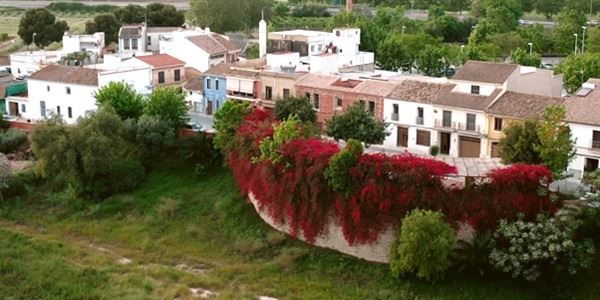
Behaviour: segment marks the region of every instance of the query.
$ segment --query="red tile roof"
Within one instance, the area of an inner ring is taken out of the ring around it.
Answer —
[[[31,75],[28,79],[67,83],[94,86],[98,86],[98,76],[99,70],[92,69],[81,67],[77,67],[61,65],[52,64],[45,67],[39,71]]]
[[[136,58],[141,61],[152,66],[154,68],[163,68],[177,66],[181,66],[185,64],[184,62],[167,54],[153,54],[155,55],[141,56],[137,56]]]
[[[452,80],[470,81],[475,82],[498,84],[504,83],[508,78],[519,66],[515,64],[495,63],[491,62],[473,61],[469,61],[463,65],[452,78]]]
[[[206,34],[194,36],[187,37],[188,40],[198,47],[202,49],[210,55],[223,53],[231,51],[239,51],[241,50],[227,39],[217,34]]]
[[[570,122],[577,123],[600,126],[600,79],[589,79],[587,83],[596,85],[594,86],[596,87],[584,96],[575,95],[568,98],[565,102],[567,113],[567,121]]]
[[[557,97],[544,96],[507,91],[488,107],[489,108],[485,111],[493,115],[512,117],[522,119],[541,116],[547,107],[554,105],[563,104],[564,99]]]

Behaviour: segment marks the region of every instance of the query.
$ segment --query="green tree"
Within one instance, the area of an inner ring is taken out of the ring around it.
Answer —
[[[563,9],[558,15],[557,20],[557,24],[554,31],[554,48],[556,52],[563,54],[568,54],[574,52],[575,40],[574,34],[581,34],[581,26],[585,25],[586,21],[586,17],[582,12],[571,9]]]
[[[85,62],[85,60],[89,58],[91,53],[83,51],[78,51],[80,52],[76,52],[70,53],[62,57],[61,58],[61,63],[68,65],[70,65],[72,61],[73,62],[78,66],[83,66]]]
[[[335,191],[343,194],[347,198],[351,196],[353,183],[350,178],[350,169],[355,166],[356,166],[363,152],[363,148],[360,142],[351,138],[347,143],[345,147],[332,157],[328,166],[324,173],[325,177],[328,181],[329,186]]]
[[[176,137],[169,122],[162,120],[155,116],[142,115],[139,119],[127,119],[125,122],[125,131],[124,135],[126,139],[136,146],[138,151],[146,161],[155,158],[164,152],[164,150],[173,145]]]
[[[144,22],[145,18],[145,12],[146,14],[145,8],[139,5],[129,4],[129,5],[122,7],[115,11],[115,15],[122,23],[127,24],[138,24]]]
[[[551,19],[553,15],[557,14],[563,8],[565,4],[565,0],[536,0],[535,5],[535,7],[536,11],[545,15],[547,19]]]
[[[165,88],[156,88],[149,96],[144,108],[144,113],[151,116],[155,116],[162,120],[170,123],[175,133],[185,126],[185,123],[189,120],[188,113],[188,109],[185,97],[180,88],[167,87]]]
[[[8,188],[9,186],[10,179],[12,175],[12,171],[10,161],[9,161],[4,153],[0,153],[0,202],[5,199],[2,193],[2,190]]]
[[[542,160],[539,155],[539,153],[535,150],[540,144],[539,138],[537,133],[540,126],[538,119],[528,119],[523,122],[512,122],[508,127],[503,130],[504,135],[500,140],[499,145],[502,161],[505,164],[517,163],[536,164],[541,164]]]
[[[600,53],[588,53],[578,55],[572,54],[562,61],[555,70],[555,74],[562,74],[564,86],[568,93],[573,94],[580,88],[582,84],[590,78],[600,78]]]
[[[101,88],[97,92],[93,92],[98,106],[111,106],[121,118],[122,120],[131,119],[137,120],[142,114],[144,109],[144,101],[143,96],[137,93],[129,84],[122,82],[110,82],[109,84]]]
[[[532,54],[529,54],[529,52],[521,48],[518,48],[510,54],[514,62],[520,65],[527,66],[536,67],[536,68],[541,66],[541,56],[537,53],[533,52]]]
[[[25,44],[30,45],[35,39],[35,45],[41,48],[43,48],[53,42],[61,41],[64,33],[70,29],[65,21],[57,21],[55,17],[51,12],[44,8],[29,9],[20,20],[19,25],[18,34]]]
[[[278,149],[284,144],[288,143],[293,140],[298,138],[310,136],[310,131],[305,128],[300,120],[294,115],[290,116],[290,117],[278,124],[274,124],[273,127],[274,131],[272,137],[267,137],[262,140],[259,145],[260,157],[254,158],[252,162],[269,161],[275,164],[282,163],[283,158]]]
[[[595,53],[600,52],[600,28],[593,28],[589,31],[589,35],[586,39],[585,51],[587,52],[591,52]]]
[[[545,29],[543,25],[539,24],[524,26],[519,27],[517,32],[524,42],[531,42],[533,47],[533,51],[540,53],[550,53],[552,50],[553,38],[550,32]]]
[[[439,77],[445,75],[445,70],[449,65],[446,57],[447,55],[447,49],[443,47],[427,45],[421,52],[417,55],[416,64],[421,72],[428,76]]]
[[[172,5],[155,2],[150,4],[146,6],[146,10],[148,26],[157,27],[177,27],[183,25],[185,21],[185,17],[183,12],[178,10]]]
[[[283,99],[276,102],[274,111],[274,115],[280,120],[287,120],[290,116],[295,115],[301,122],[307,122],[316,123],[316,114],[311,104],[307,98],[303,98],[289,97],[290,98]]]
[[[85,27],[86,33],[91,34],[98,32],[105,32],[105,43],[108,44],[118,41],[118,33],[120,29],[121,23],[114,14],[101,14],[94,17],[93,21],[86,22]]]
[[[413,64],[414,60],[410,56],[404,44],[402,35],[398,34],[389,36],[383,43],[380,44],[377,53],[377,59],[378,63],[381,67],[386,70],[397,71],[401,69],[404,70],[410,70]]]
[[[497,45],[501,50],[503,60],[510,56],[511,52],[522,46],[526,43],[521,37],[514,32],[508,32],[504,33],[500,33],[494,34],[489,36],[489,40],[492,44]]]
[[[244,28],[244,20],[246,12],[242,8],[240,4],[240,0],[221,0],[217,1],[209,0],[190,0],[191,9],[189,14],[192,22],[195,25],[203,27],[210,27],[212,31],[217,32],[236,31]]]
[[[483,17],[489,22],[494,25],[498,32],[507,32],[516,29],[519,20],[523,13],[520,1],[516,0],[483,0]]]
[[[572,140],[570,128],[565,120],[566,116],[566,110],[563,105],[547,107],[543,115],[543,119],[538,130],[538,136],[540,143],[535,149],[544,163],[558,178],[562,177],[569,163],[575,155],[574,141]]]
[[[386,123],[378,119],[370,112],[366,110],[365,102],[359,101],[347,108],[347,110],[342,114],[333,116],[330,120],[327,121],[327,134],[337,140],[345,140],[354,139],[362,142],[368,145],[382,142],[389,133],[386,130]]]
[[[244,117],[252,112],[252,108],[249,103],[245,101],[241,102],[231,101],[226,101],[220,109],[215,113],[213,127],[216,131],[214,139],[214,147],[219,150],[225,156],[231,149],[231,143],[235,135],[236,130],[244,120]]]

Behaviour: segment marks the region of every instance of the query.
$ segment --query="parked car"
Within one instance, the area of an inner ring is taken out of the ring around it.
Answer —
[[[554,70],[555,66],[554,64],[550,63],[544,63],[543,65],[542,63],[542,68],[550,70]]]
[[[597,26],[598,24],[598,20],[594,19],[590,20],[586,23],[590,26]]]
[[[201,131],[203,131],[203,126],[194,122],[187,122],[185,128],[187,129],[198,132]]]

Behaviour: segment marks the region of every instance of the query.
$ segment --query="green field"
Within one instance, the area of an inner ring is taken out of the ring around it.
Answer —
[[[222,169],[212,171],[210,176],[201,178],[194,174],[192,167],[178,167],[171,165],[161,167],[150,173],[143,185],[132,194],[112,197],[101,203],[73,200],[68,192],[50,193],[47,187],[28,187],[25,194],[0,202],[0,299],[186,299],[194,297],[191,289],[210,290],[225,299],[254,299],[258,296],[269,296],[284,299],[534,299],[548,296],[539,292],[544,286],[522,285],[508,279],[472,277],[450,273],[445,280],[431,284],[410,277],[398,279],[392,277],[386,265],[369,263],[330,251],[312,247],[286,237],[265,225],[239,194],[229,171]],[[600,292],[600,269],[585,276],[589,279],[573,287],[576,298],[587,299]]]

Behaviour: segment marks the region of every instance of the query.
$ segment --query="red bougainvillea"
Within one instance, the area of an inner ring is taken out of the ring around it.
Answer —
[[[429,209],[442,211],[450,223],[456,226],[459,222],[468,222],[479,230],[494,229],[500,219],[515,220],[520,213],[525,219],[533,219],[537,213],[544,212],[554,213],[557,206],[550,201],[547,185],[551,180],[551,173],[544,167],[525,165],[515,165],[493,171],[485,182],[478,184],[469,184],[463,189],[449,189],[444,187],[441,180],[445,175],[456,174],[456,168],[440,161],[409,155],[362,154],[356,166],[350,169],[350,176],[353,186],[351,195],[347,198],[331,189],[323,174],[332,156],[340,150],[337,144],[317,139],[297,139],[282,145],[279,150],[283,158],[282,163],[274,164],[268,161],[252,164],[252,157],[258,155],[258,147],[261,140],[273,134],[273,118],[264,111],[257,110],[252,114],[247,116],[238,129],[235,137],[237,148],[228,155],[228,162],[243,194],[253,193],[261,209],[278,222],[288,224],[293,235],[301,233],[311,244],[329,222],[340,222],[346,239],[350,244],[374,242],[381,232],[398,224],[406,213],[415,208]]]

